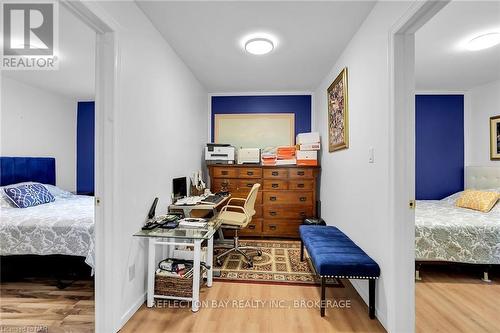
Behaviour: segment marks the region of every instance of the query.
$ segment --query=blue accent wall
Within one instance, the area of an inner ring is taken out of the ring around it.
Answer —
[[[211,129],[212,135],[211,140],[214,141],[214,120],[216,114],[241,114],[264,113],[295,113],[295,134],[307,132],[311,132],[311,95],[272,95],[270,96],[213,96],[211,102]]]
[[[77,115],[77,193],[84,194],[94,194],[94,149],[95,127],[95,102],[78,102]]]
[[[464,95],[416,95],[416,200],[438,200],[464,189]]]

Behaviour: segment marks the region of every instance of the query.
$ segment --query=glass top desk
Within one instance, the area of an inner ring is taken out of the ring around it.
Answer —
[[[146,238],[148,242],[147,285],[147,307],[153,307],[155,298],[164,299],[172,299],[188,301],[192,302],[192,311],[196,313],[199,309],[199,296],[200,284],[195,281],[200,281],[201,267],[201,246],[204,241],[207,241],[206,265],[207,265],[207,286],[211,288],[213,279],[213,239],[215,232],[219,229],[222,222],[216,215],[208,221],[207,227],[203,228],[188,228],[178,227],[174,229],[166,229],[158,228],[151,230],[141,230],[133,236]],[[194,246],[193,257],[193,274],[192,297],[189,298],[160,295],[154,295],[155,272],[158,264],[156,260],[156,246],[166,246],[169,258],[173,256],[175,246]]]

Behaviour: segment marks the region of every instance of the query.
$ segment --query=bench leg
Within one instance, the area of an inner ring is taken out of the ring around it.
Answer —
[[[301,239],[301,244],[300,259],[302,261],[304,261],[304,244],[302,240]]]
[[[369,279],[369,315],[370,319],[375,319],[375,292],[376,280],[374,279]]]
[[[321,296],[320,311],[321,317],[324,317],[325,315],[325,311],[326,295],[325,291],[326,285],[326,277],[321,277]]]

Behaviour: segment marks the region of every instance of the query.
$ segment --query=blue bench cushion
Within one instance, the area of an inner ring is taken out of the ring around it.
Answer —
[[[306,248],[318,274],[322,276],[327,276],[369,278],[375,278],[380,276],[380,269],[377,263],[372,259],[359,247],[342,232],[338,228],[331,226],[316,226],[302,225],[300,228],[300,236]]]

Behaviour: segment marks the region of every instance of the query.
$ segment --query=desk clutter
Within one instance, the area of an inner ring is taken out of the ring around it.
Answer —
[[[159,263],[158,268],[155,273],[155,286],[154,290],[155,295],[159,295],[177,297],[192,297],[192,293],[193,275],[194,269],[192,260],[185,260],[173,258],[168,258],[163,260]],[[200,273],[200,281],[197,281],[201,287],[203,281],[202,276],[204,275]],[[202,267],[206,268],[204,263],[202,263]]]
[[[179,199],[175,201],[174,205],[180,206],[183,205],[196,205],[200,204],[215,205],[219,204],[222,201],[227,197],[227,193],[215,193],[217,194],[212,194],[193,196],[189,196],[182,198]]]
[[[290,165],[307,166],[318,166],[318,152],[321,148],[320,136],[318,132],[312,132],[308,133],[299,133],[296,137],[296,145],[288,146],[268,147],[264,149],[243,147],[237,149],[229,144],[223,144],[207,143],[205,150],[205,158],[207,165],[222,164],[235,164],[236,161],[238,165],[247,164],[253,164],[267,166],[286,166]]]
[[[158,216],[148,221],[142,228],[142,230],[152,230],[157,228],[170,229],[180,228],[187,229],[203,229],[207,228],[208,224],[208,220],[203,218],[182,218],[182,214],[178,214],[170,213],[172,214],[162,215]]]

